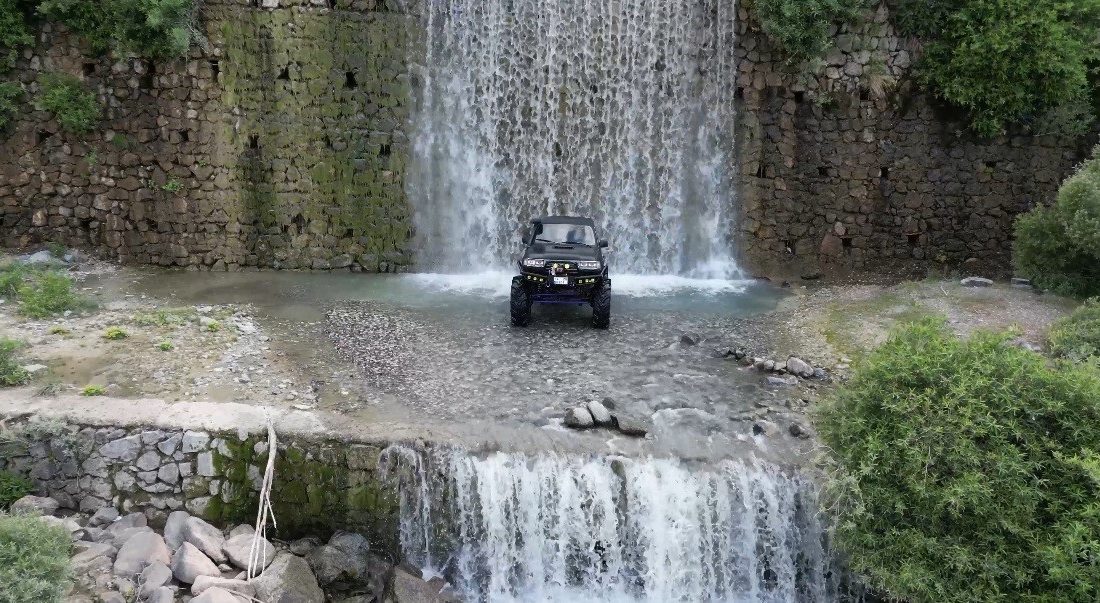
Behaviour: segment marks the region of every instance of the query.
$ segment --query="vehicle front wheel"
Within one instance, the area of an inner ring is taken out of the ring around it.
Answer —
[[[611,289],[609,285],[604,285],[597,290],[593,295],[591,303],[593,310],[593,314],[592,323],[593,327],[600,329],[608,329],[610,325],[611,305]]]
[[[531,309],[532,303],[529,295],[522,282],[518,279],[514,279],[512,283],[511,290],[510,309],[512,325],[518,327],[525,327],[529,325],[531,320]]]

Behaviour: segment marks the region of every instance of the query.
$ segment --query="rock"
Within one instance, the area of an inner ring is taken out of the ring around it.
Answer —
[[[579,407],[574,407],[567,410],[565,415],[564,424],[567,426],[580,429],[592,427],[595,424],[592,415],[587,408]]]
[[[30,495],[21,498],[11,504],[10,511],[14,514],[53,515],[59,507],[59,503],[56,499],[49,497],[41,497]]]
[[[444,599],[439,594],[443,585],[436,582],[425,581],[417,569],[402,565],[395,568],[393,579],[393,598],[396,603],[443,603]]]
[[[134,435],[128,437],[120,438],[107,443],[100,447],[99,453],[108,459],[127,461],[133,461],[138,457],[142,446],[139,435]]]
[[[80,540],[83,535],[83,528],[72,518],[61,518],[49,515],[40,516],[40,520],[52,526],[60,528],[69,534],[73,540]]]
[[[79,577],[84,575],[111,571],[117,551],[115,547],[104,543],[85,543],[81,548],[70,560],[73,575]]]
[[[47,250],[42,250],[26,256],[22,260],[22,262],[28,264],[44,264],[56,261],[52,254]]]
[[[990,287],[995,283],[991,280],[986,278],[972,276],[961,279],[960,283],[964,286],[969,287]]]
[[[241,569],[247,569],[253,541],[253,534],[240,534],[229,539],[224,546],[224,551],[232,564]],[[264,569],[274,560],[276,553],[274,546],[267,539],[261,539],[260,548],[258,552],[257,560]]]
[[[187,519],[192,516],[186,511],[174,511],[168,516],[164,530],[164,539],[169,549],[173,552],[180,547],[184,540],[183,533],[183,527]]]
[[[762,435],[769,436],[769,437],[777,435],[779,431],[778,425],[769,421],[761,420],[754,422],[752,429],[753,436]]]
[[[697,334],[693,333],[685,333],[681,335],[680,342],[681,344],[689,346],[694,346],[701,342],[701,337]]]
[[[166,565],[170,563],[171,557],[162,537],[151,531],[146,531],[132,537],[120,548],[114,564],[114,575],[122,577],[132,579],[139,575],[148,565],[158,562]]]
[[[1011,279],[1011,286],[1015,288],[1026,289],[1032,289],[1033,287],[1031,280],[1024,278],[1015,277]]]
[[[34,375],[40,372],[44,371],[48,369],[47,365],[40,364],[34,363],[36,364],[29,364],[22,366],[23,370],[30,375]]]
[[[800,358],[792,356],[788,358],[786,365],[786,370],[790,373],[804,379],[812,378],[814,374],[814,367]]]
[[[184,521],[182,534],[184,542],[192,544],[213,561],[217,563],[224,563],[227,559],[224,549],[226,542],[222,532],[218,529],[200,518],[192,516]]]
[[[89,520],[87,526],[92,528],[99,527],[108,526],[120,518],[118,510],[113,507],[103,507],[94,513],[93,515]]]
[[[251,525],[241,524],[232,529],[229,533],[228,538],[229,540],[237,536],[243,535],[247,535],[251,537],[255,532],[254,528]]]
[[[801,438],[805,439],[810,437],[810,434],[798,423],[791,423],[788,428],[789,433],[794,437]]]
[[[616,412],[612,418],[613,423],[617,430],[626,435],[636,437],[645,437],[648,432],[652,430],[652,422],[647,418],[633,414]]]
[[[212,587],[203,592],[203,594],[191,599],[191,603],[241,603],[242,599],[235,596],[227,590],[217,587]]]
[[[165,564],[158,561],[150,564],[141,572],[138,584],[140,584],[139,591],[139,596],[144,599],[151,598],[154,593],[160,588],[166,585],[172,580],[173,574],[172,570]]]
[[[146,603],[175,603],[175,594],[173,589],[168,587],[160,587],[148,598]]]
[[[612,417],[610,411],[601,403],[597,401],[590,401],[587,405],[587,409],[594,420],[595,424],[602,426],[606,426],[612,424]]]
[[[142,513],[131,513],[114,521],[105,531],[110,538],[114,539],[124,532],[129,529],[147,527],[148,523],[147,517]]]
[[[330,539],[328,544],[352,556],[367,556],[370,552],[370,544],[366,537],[358,533],[343,531],[337,531]]]
[[[98,594],[98,601],[101,603],[127,603],[126,597],[117,591],[110,591]]]
[[[784,387],[797,385],[798,381],[794,376],[789,375],[785,377],[769,376],[766,377],[766,384],[770,387]]]
[[[325,597],[307,563],[303,558],[282,552],[261,576],[253,580],[257,598],[266,603],[324,603]]]
[[[315,548],[321,545],[320,540],[315,537],[304,537],[290,543],[289,548],[290,552],[299,556],[305,556]]]
[[[338,585],[347,586],[355,583],[365,576],[367,569],[367,562],[365,557],[352,556],[332,545],[323,545],[310,552],[307,560],[321,586],[328,588]]]
[[[150,528],[146,527],[136,527],[115,531],[108,530],[105,534],[111,544],[117,548],[121,549],[127,542],[137,535],[154,531]]]
[[[255,597],[255,588],[249,583],[243,580],[231,579],[219,577],[207,576],[198,576],[190,589],[193,595],[200,595],[211,588],[220,588],[233,593],[241,594],[251,597]]]
[[[203,575],[221,577],[221,572],[216,565],[199,549],[189,542],[184,542],[171,558],[171,568],[176,579],[187,584],[192,584],[198,576]]]

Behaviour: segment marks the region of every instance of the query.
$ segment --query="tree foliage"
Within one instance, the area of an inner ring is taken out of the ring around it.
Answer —
[[[0,71],[10,68],[13,64],[19,48],[30,43],[32,38],[26,23],[24,12],[17,0],[0,0]]]
[[[1100,598],[1100,375],[1092,365],[1052,364],[1040,355],[1007,344],[1008,334],[979,333],[964,341],[953,336],[941,320],[930,319],[902,327],[868,358],[818,417],[820,435],[830,448],[838,470],[831,490],[838,508],[837,538],[855,571],[893,597],[914,602],[1035,602],[1094,601]]]
[[[40,14],[67,25],[87,40],[96,52],[105,52],[112,49],[154,58],[167,58],[185,55],[194,38],[194,21],[196,10],[194,0],[42,0],[38,9]]]
[[[94,93],[86,88],[81,81],[70,75],[58,73],[47,73],[40,78],[41,90],[37,100],[40,109],[51,112],[65,130],[78,133],[90,131],[96,125],[101,113],[101,108]]]
[[[796,63],[819,57],[832,45],[831,28],[834,24],[851,22],[870,6],[870,0],[753,0],[753,5],[763,30],[768,36],[786,55],[789,61]]]
[[[925,50],[918,66],[920,81],[937,96],[968,111],[973,129],[984,136],[998,135],[1011,123],[1030,123],[1053,111],[1062,111],[1074,116],[1086,114],[1091,120],[1089,71],[1100,58],[1100,0],[897,0],[897,21],[903,32],[919,37]]]
[[[1086,162],[1062,184],[1053,207],[1039,206],[1016,220],[1014,260],[1020,273],[1030,278],[1038,285],[1062,294],[1083,297],[1100,295],[1100,146],[1092,159]]]

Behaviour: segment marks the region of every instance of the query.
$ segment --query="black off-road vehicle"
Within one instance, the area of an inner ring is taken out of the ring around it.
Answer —
[[[526,248],[519,262],[520,275],[514,277],[511,286],[511,319],[514,326],[527,326],[531,320],[532,303],[555,304],[590,304],[593,309],[592,325],[603,330],[610,326],[611,286],[603,251],[608,245],[606,240],[597,239],[594,221],[589,218],[558,216],[548,216],[532,220],[530,232],[525,242]]]

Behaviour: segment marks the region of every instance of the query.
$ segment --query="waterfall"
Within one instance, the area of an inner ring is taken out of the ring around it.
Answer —
[[[412,160],[406,186],[413,208],[421,266],[434,270],[468,272],[504,268],[513,259],[529,219],[544,214],[580,214],[593,216],[612,245],[612,267],[618,272],[728,278],[739,274],[731,255],[735,206],[732,182],[736,0],[424,0],[421,18],[425,52],[418,60]]]
[[[766,467],[731,461],[700,469],[675,460],[492,453],[480,456],[454,449],[416,449],[396,445],[384,451],[382,468],[399,485],[401,546],[408,561],[446,577],[469,601],[622,602],[779,602],[840,600],[843,587],[828,550],[826,534],[816,512],[815,488],[809,480]]]

